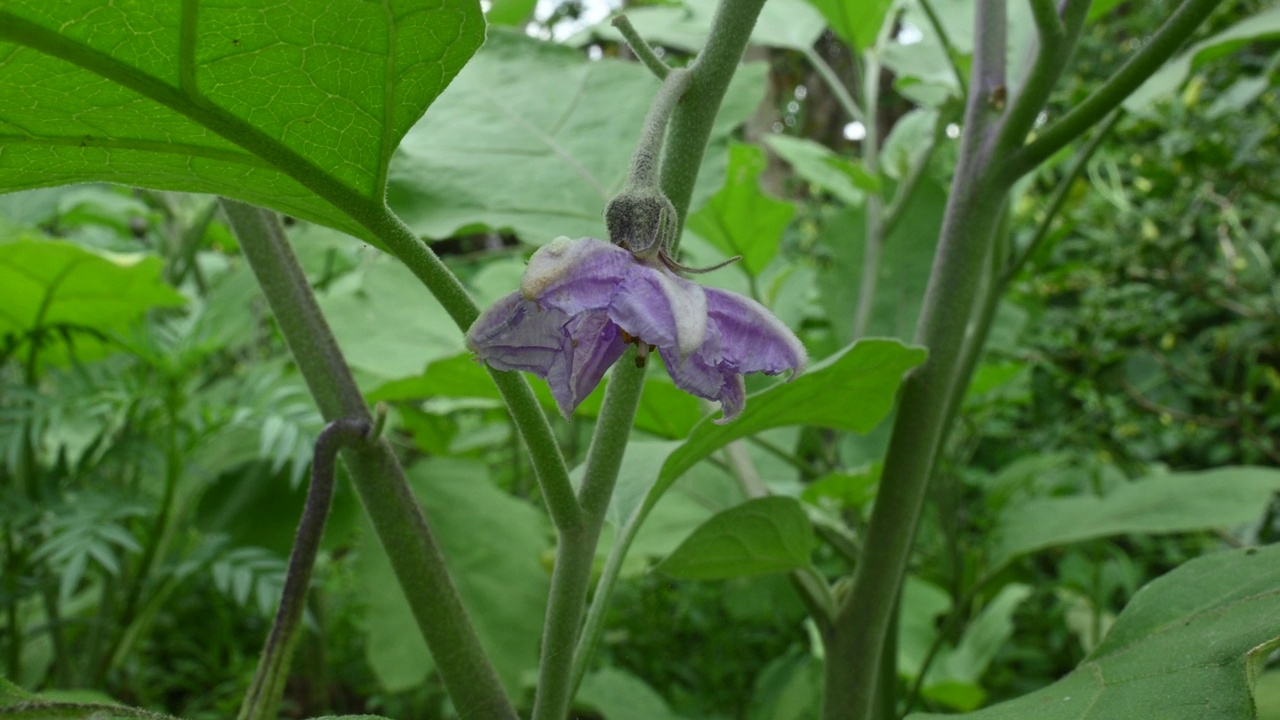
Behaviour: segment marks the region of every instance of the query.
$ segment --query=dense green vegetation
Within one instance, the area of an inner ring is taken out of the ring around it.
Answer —
[[[329,148],[291,139],[316,99],[301,93],[268,118],[245,113],[265,140],[200,107],[151,124],[109,109],[125,101],[105,94],[82,128],[72,94],[19,100],[28,56],[61,63],[18,10],[0,9],[0,46],[26,48],[0,64],[0,125],[50,140],[46,157],[1,131],[0,233],[0,715],[25,698],[129,705],[192,720],[235,716],[250,686],[282,592],[323,416],[224,211],[213,191],[285,211],[287,237],[367,404],[386,410],[386,430],[503,689],[522,713],[532,709],[560,526],[547,512],[547,483],[505,398],[465,346],[456,302],[424,292],[420,271],[366,221],[384,186],[393,211],[440,256],[482,308],[518,287],[529,253],[558,236],[604,236],[603,203],[619,189],[656,83],[609,26],[569,27],[583,9],[567,2],[523,33],[494,25],[480,51],[479,9],[454,2],[458,41],[438,54],[444,78],[419,79],[418,111],[343,107],[316,118],[385,133],[371,151],[338,130]],[[1191,39],[1207,48],[1027,176],[999,209],[966,387],[942,442],[886,651],[888,716],[993,709],[977,718],[1028,717],[1024,705],[1085,662],[1110,674],[1122,649],[1149,663],[1206,637],[1167,629],[1194,620],[1237,642],[1199,663],[1226,668],[1210,679],[1153,670],[1152,698],[1180,685],[1221,688],[1219,718],[1280,718],[1280,671],[1269,665],[1280,619],[1272,544],[1280,538],[1280,89],[1280,11],[1264,2],[1223,2]],[[743,254],[743,262],[696,279],[755,298],[798,334],[812,356],[808,372],[787,385],[753,374],[745,415],[724,427],[701,421],[712,406],[678,390],[664,371],[649,370],[590,578],[603,625],[572,710],[578,718],[677,720],[819,718],[826,623],[814,606],[849,594],[881,483],[899,383],[926,355],[912,343],[958,163],[966,75],[973,60],[973,3],[936,1],[952,58],[919,3],[769,2],[748,60],[729,86],[689,203],[681,261],[698,267]],[[439,673],[353,478],[341,470],[280,711],[281,716],[469,717]],[[1096,3],[1076,53],[1034,133],[1082,103],[1181,3]],[[219,145],[170,164],[111,144],[133,131],[202,144],[206,128],[245,139],[235,152],[266,159],[283,147],[338,184],[309,186],[264,160],[245,161]],[[634,7],[635,26],[676,67],[691,61],[707,36],[712,3]],[[602,386],[565,422],[543,381],[531,383],[575,483],[582,483],[597,418],[609,412]],[[1036,30],[1023,3],[1009,4],[1012,56],[1031,47]],[[736,553],[763,533],[732,520],[745,506],[761,512],[779,539]],[[495,2],[490,22],[526,26],[532,3]],[[98,93],[139,91],[100,66]],[[831,20],[850,5],[880,7],[880,17]],[[231,69],[240,92],[271,81]],[[316,90],[350,92],[339,72]],[[1119,718],[1127,698],[1087,716]],[[248,29],[230,47],[263,40]]]

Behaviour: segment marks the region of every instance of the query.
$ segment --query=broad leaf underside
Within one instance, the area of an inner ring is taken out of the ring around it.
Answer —
[[[86,181],[105,181],[231,196],[367,237],[359,221],[380,211],[387,163],[395,146],[483,41],[484,25],[478,4],[461,0],[414,0],[306,2],[275,0],[189,0],[150,3],[105,4],[94,0],[9,0],[0,11],[0,183],[0,192]]]

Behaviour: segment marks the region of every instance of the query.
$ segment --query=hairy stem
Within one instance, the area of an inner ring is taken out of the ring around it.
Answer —
[[[995,116],[988,100],[995,88],[1003,86],[1006,20],[1004,2],[977,3],[974,68],[955,185],[946,211],[937,254],[923,306],[917,341],[929,348],[929,359],[904,382],[878,495],[851,590],[841,603],[827,649],[823,710],[823,720],[871,720],[877,716],[877,701],[886,702],[879,689],[883,653],[927,490],[936,451],[944,429],[945,410],[1000,205],[1007,189],[991,182],[989,166]]]
[[[636,57],[647,68],[660,80],[665,79],[672,69],[664,62],[638,32],[632,24],[626,15],[618,15],[612,19],[611,24],[617,28]]]
[[[577,646],[596,547],[637,409],[646,368],[636,367],[634,347],[621,358],[612,371],[593,440],[588,453],[583,481],[579,495],[587,519],[581,527],[561,534],[553,573],[542,646],[539,679],[532,716],[534,720],[556,720],[566,717],[574,689],[574,651]]]
[[[444,559],[389,443],[384,440],[344,451],[343,459],[383,546],[387,551],[394,571],[455,705],[472,717],[514,720],[517,716],[481,646],[445,566]],[[326,420],[349,418],[373,423],[365,403],[322,315],[276,214],[234,201],[224,200],[224,208],[300,371]]]
[[[372,437],[371,425],[366,419],[339,419],[329,423],[316,439],[309,490],[291,553],[280,603],[273,625],[265,645],[253,680],[240,708],[238,720],[274,720],[283,693],[304,609],[312,572],[331,505],[338,452],[344,447],[353,447]]]
[[[645,118],[640,139],[631,160],[627,188],[656,188],[658,180],[657,173],[668,123],[680,100],[689,87],[690,79],[688,70],[677,69],[668,74],[662,84]]]
[[[682,228],[687,218],[693,191],[714,123],[730,81],[736,71],[765,0],[722,0],[716,10],[706,45],[689,68],[692,82],[684,100],[673,115],[667,150],[661,171],[662,189],[677,211],[677,228]],[[674,258],[680,237],[677,232],[676,240],[669,252]]]

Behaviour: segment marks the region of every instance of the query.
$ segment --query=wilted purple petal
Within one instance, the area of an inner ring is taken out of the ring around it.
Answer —
[[[682,360],[669,349],[663,348],[660,352],[668,371],[677,387],[695,396],[721,403],[722,417],[714,422],[721,424],[731,421],[741,412],[745,403],[745,391],[742,375],[724,367],[709,364],[702,353],[693,353]]]
[[[802,373],[807,363],[807,352],[791,330],[758,302],[738,294],[714,288],[706,288],[710,335],[716,335],[719,343],[717,362],[739,373],[763,372],[774,376],[790,369],[796,374]]]
[[[521,292],[526,299],[535,301],[545,308],[553,308],[572,316],[591,310],[599,310],[609,307],[623,282],[628,278],[636,265],[634,258],[624,249],[604,242],[588,238],[573,240],[561,237],[536,251],[531,258],[521,283]]]
[[[525,301],[517,291],[500,298],[475,321],[467,333],[466,342],[478,358],[499,370],[520,370],[546,377],[563,346],[563,328],[570,318],[560,311],[541,311],[535,304]]]
[[[584,314],[572,319],[564,328],[565,344],[559,357],[564,361],[554,363],[547,379],[562,415],[568,420],[573,411],[592,391],[599,383],[604,374],[625,351],[626,345],[617,326],[610,321],[606,313],[602,311]]]
[[[652,267],[637,264],[634,271],[620,289],[612,304],[610,316],[623,330],[647,344],[677,349],[681,358],[700,347],[705,337],[707,324],[706,298],[701,286]]]

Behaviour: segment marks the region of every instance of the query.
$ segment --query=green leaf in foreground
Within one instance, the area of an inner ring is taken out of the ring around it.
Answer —
[[[815,541],[813,529],[800,503],[793,498],[777,496],[752,499],[715,515],[697,529],[656,568],[665,574],[682,579],[708,580],[783,572],[806,567]]]
[[[230,196],[369,238],[360,221],[381,214],[387,164],[400,140],[483,41],[484,23],[478,2],[463,0],[399,0],[384,3],[344,0],[185,2],[106,4],[93,0],[7,0],[0,10],[0,96],[7,100],[0,111],[0,192],[94,180]]]
[[[161,280],[162,264],[157,257],[100,255],[70,243],[21,240],[16,242],[0,243],[0,338],[17,337],[19,345],[39,339],[41,343],[51,343],[48,331],[59,330],[74,344],[75,358],[86,360],[102,349],[98,336],[125,330],[152,308],[180,306],[184,298]],[[46,345],[40,351],[46,358],[49,351]]]
[[[998,549],[994,560],[996,567],[1017,556],[1049,547],[1090,539],[1130,533],[1152,534],[1199,531],[1254,522],[1260,517],[1270,497],[1280,490],[1280,470],[1257,467],[1235,467],[1195,473],[1181,473],[1140,479],[1121,486],[1107,495],[1036,499],[1012,508],[1002,518],[997,531]]]
[[[770,197],[759,188],[759,178],[766,165],[765,155],[760,148],[747,144],[733,144],[730,148],[728,175],[724,185],[703,208],[689,217],[687,227],[729,255],[741,255],[743,268],[752,276],[758,275],[775,256],[783,234],[796,211],[790,203]]]
[[[1268,655],[1280,642],[1280,546],[1229,551],[1197,558],[1145,586],[1132,599],[1101,644],[1069,675],[1040,691],[961,717],[971,720],[1112,720],[1118,718],[1158,718],[1162,720],[1252,720],[1255,716],[1252,685]],[[912,714],[913,720],[956,716]]]
[[[485,45],[423,121],[408,134],[392,162],[388,202],[415,231],[429,237],[447,237],[464,228],[480,226],[511,231],[528,243],[542,245],[557,237],[605,237],[602,209],[622,186],[643,119],[660,84],[641,64],[608,59],[593,62],[574,49],[527,37],[522,33],[493,28]],[[752,114],[763,97],[764,66],[755,63],[739,69],[728,89],[708,146],[691,209],[699,206],[721,185],[727,160],[726,148],[730,132]]]
[[[905,345],[897,340],[868,339],[860,341],[813,367],[788,383],[781,383],[749,396],[745,410],[737,420],[722,426],[705,420],[694,429],[687,441],[668,458],[646,504],[650,504],[689,467],[734,440],[772,428],[793,425],[806,425],[866,433],[875,427],[891,410],[900,383],[906,372],[924,361],[927,352],[922,348]]]

